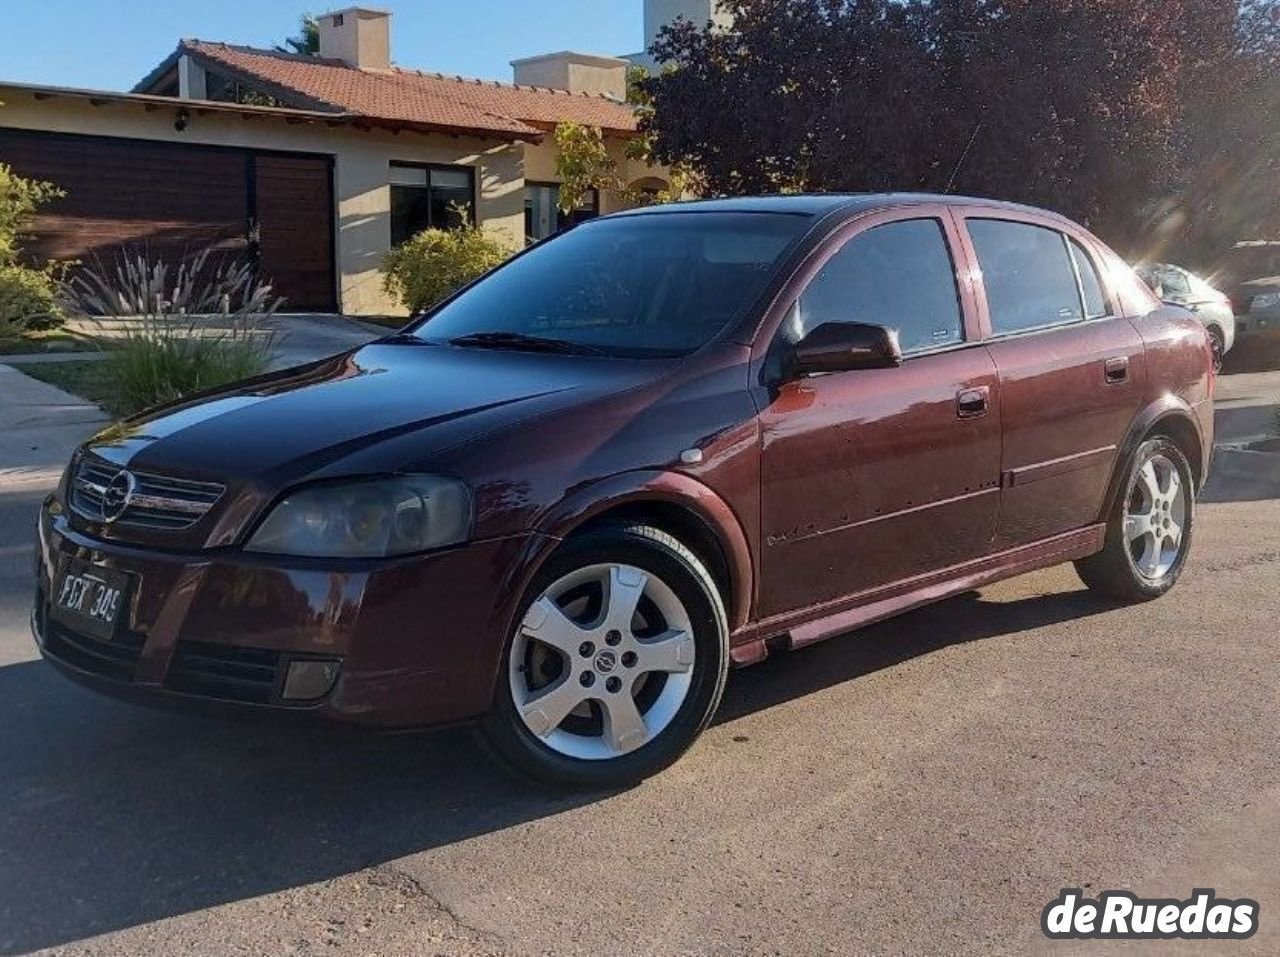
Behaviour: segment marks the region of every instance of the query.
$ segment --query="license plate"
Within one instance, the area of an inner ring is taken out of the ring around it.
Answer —
[[[52,614],[74,631],[105,640],[111,640],[114,636],[125,605],[130,577],[124,573],[78,560],[70,560],[66,566],[53,592]]]

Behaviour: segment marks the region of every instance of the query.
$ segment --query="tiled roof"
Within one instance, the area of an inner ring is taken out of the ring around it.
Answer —
[[[300,105],[355,112],[373,118],[451,130],[468,130],[519,137],[535,137],[561,121],[572,121],[618,132],[634,132],[637,120],[631,108],[606,97],[472,79],[394,68],[387,72],[358,69],[340,61],[195,40],[183,40],[179,51],[193,54],[261,86],[263,91]]]

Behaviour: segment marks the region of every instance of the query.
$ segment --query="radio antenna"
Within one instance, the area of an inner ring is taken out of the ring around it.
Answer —
[[[979,121],[976,126],[949,179],[943,194],[950,194],[954,186],[957,177],[983,126],[982,121]]]

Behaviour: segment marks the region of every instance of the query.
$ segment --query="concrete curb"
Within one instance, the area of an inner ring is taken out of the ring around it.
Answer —
[[[52,487],[58,480],[73,450],[86,438],[112,421],[98,406],[23,374],[11,365],[0,364],[0,489],[10,491]]]

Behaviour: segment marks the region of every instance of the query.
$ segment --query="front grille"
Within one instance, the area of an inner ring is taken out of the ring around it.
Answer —
[[[126,508],[115,521],[117,525],[164,530],[182,530],[190,527],[212,508],[226,488],[221,484],[195,481],[129,470],[133,478],[132,491]],[[112,516],[104,514],[104,502],[108,487],[124,470],[113,464],[86,454],[78,464],[72,481],[71,505],[82,516],[94,522],[103,521]]]
[[[173,690],[196,695],[240,702],[265,704],[274,701],[282,657],[279,652],[253,648],[179,640],[170,665],[166,685]]]

